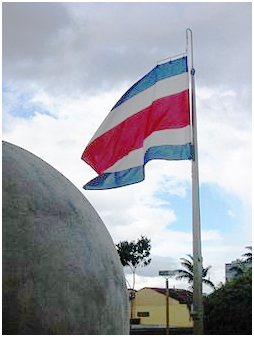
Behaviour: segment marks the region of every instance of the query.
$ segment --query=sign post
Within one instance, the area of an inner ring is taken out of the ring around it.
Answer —
[[[162,276],[166,278],[166,334],[169,334],[169,292],[168,281],[169,277],[171,277],[175,275],[175,271],[173,270],[162,270],[164,271],[159,271],[159,276]]]

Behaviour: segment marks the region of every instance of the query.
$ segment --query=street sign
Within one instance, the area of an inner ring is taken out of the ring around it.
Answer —
[[[175,274],[175,270],[162,270],[164,271],[159,271],[159,276],[174,276]]]

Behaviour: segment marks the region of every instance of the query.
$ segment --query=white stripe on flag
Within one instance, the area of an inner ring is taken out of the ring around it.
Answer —
[[[152,86],[131,98],[112,110],[110,112],[94,135],[90,141],[89,144],[94,140],[113,128],[130,117],[144,109],[148,107],[155,101],[158,99],[169,96],[188,90],[189,86],[188,72],[186,72],[179,75],[173,76],[157,82]]]
[[[144,155],[148,149],[154,146],[169,145],[167,144],[174,145],[184,145],[190,142],[191,136],[191,129],[190,125],[180,129],[171,129],[153,132],[149,137],[147,137],[144,141],[143,147],[139,149],[133,151],[123,158],[119,160],[112,166],[105,171],[105,173],[116,172],[122,171],[133,167],[140,166],[144,164]]]

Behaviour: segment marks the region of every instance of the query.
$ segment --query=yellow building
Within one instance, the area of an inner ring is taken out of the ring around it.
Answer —
[[[135,292],[135,297],[132,304],[133,316],[135,318],[140,318],[140,324],[144,326],[154,326],[165,327],[167,322],[166,317],[166,289],[160,288],[144,288]],[[173,289],[169,289],[169,327],[179,327],[177,328],[187,327],[185,328],[193,327],[193,322],[191,318],[192,293],[188,291],[184,290]]]

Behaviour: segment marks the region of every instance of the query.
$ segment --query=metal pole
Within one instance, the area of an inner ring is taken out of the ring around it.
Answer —
[[[175,270],[161,270],[163,271],[159,271],[159,275],[162,276],[164,276],[166,280],[166,334],[169,334],[169,328],[170,330],[169,323],[169,311],[170,307],[169,300],[169,294],[168,279],[171,277],[175,275]]]
[[[166,334],[169,334],[169,293],[168,282],[168,278],[166,278]]]
[[[195,72],[193,64],[193,47],[192,32],[189,28],[186,30],[187,52],[188,50],[188,32],[190,32],[191,42],[191,91],[192,113],[193,150],[192,167],[192,210],[193,232],[193,270],[194,274],[193,295],[193,309],[194,331],[194,335],[203,335],[203,314],[202,291],[202,265],[201,242],[200,215],[199,183],[198,157],[197,134],[196,104],[195,95]]]

